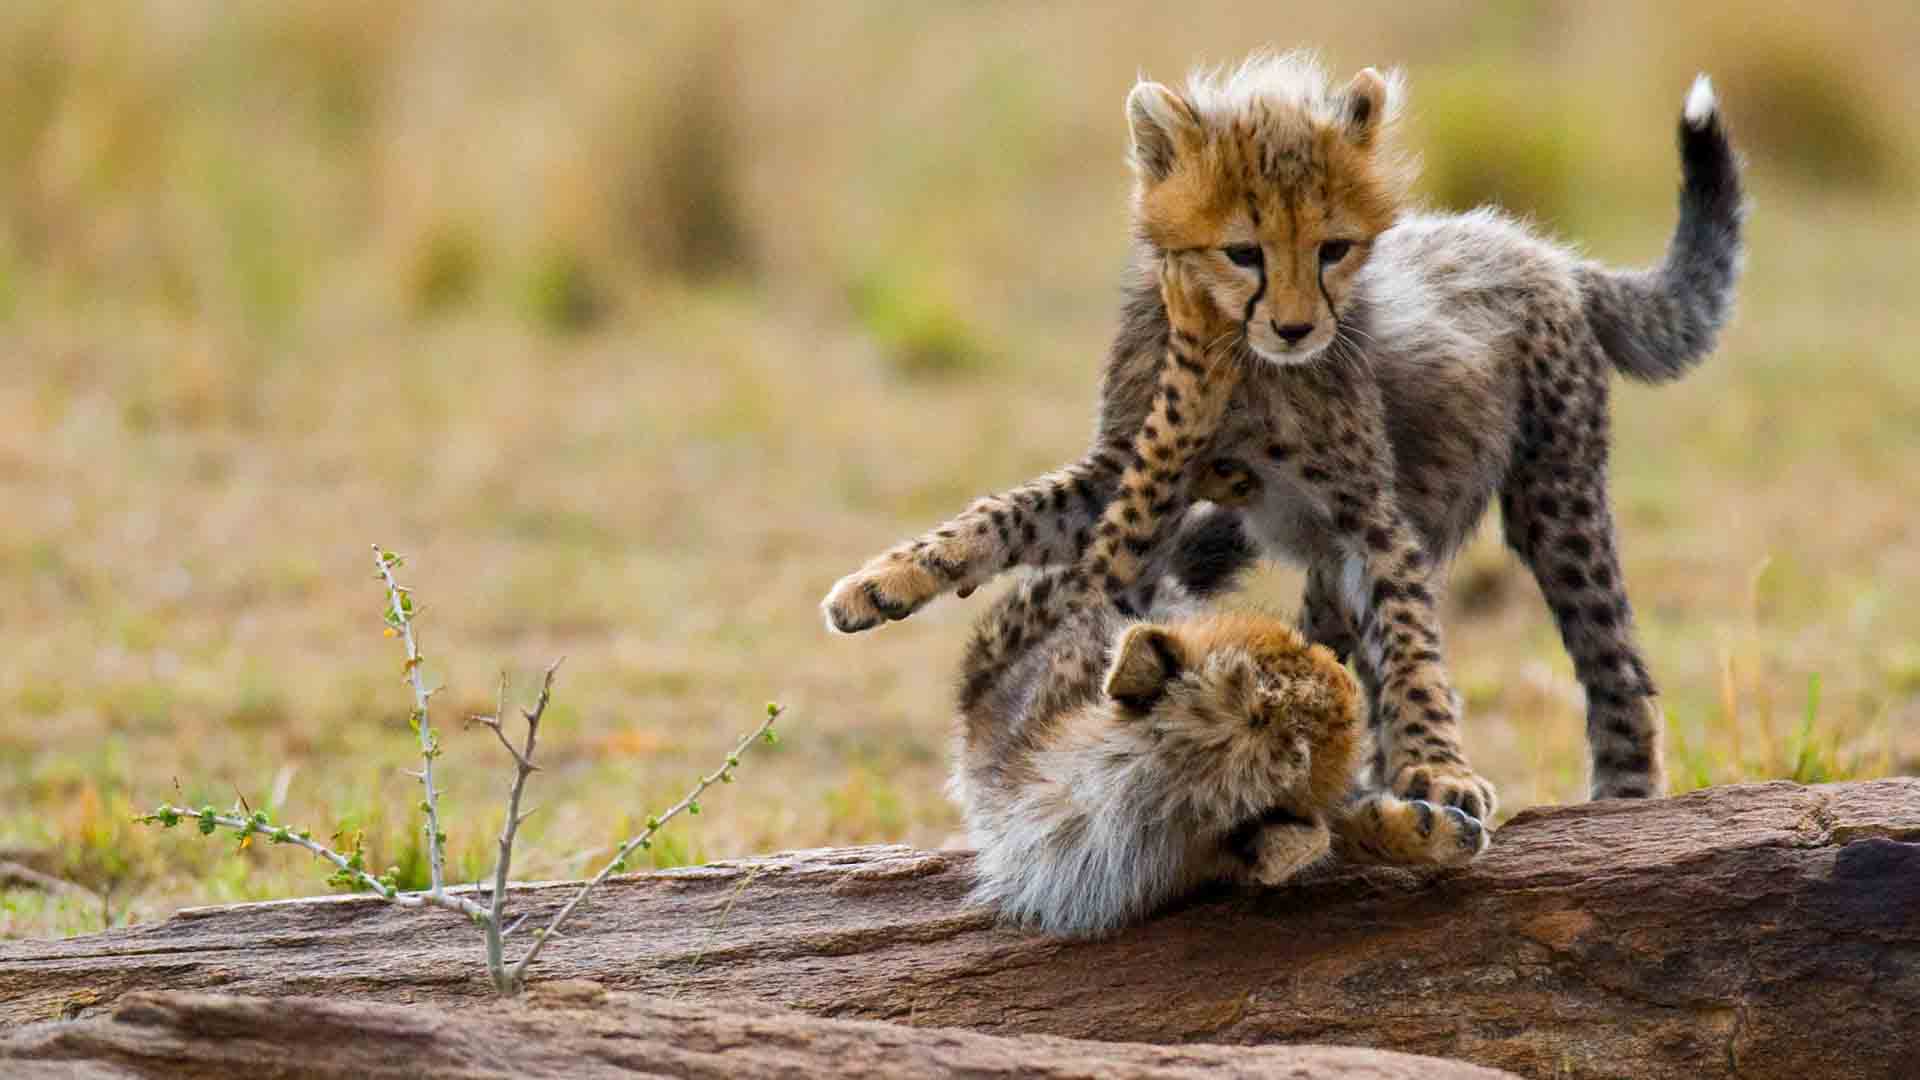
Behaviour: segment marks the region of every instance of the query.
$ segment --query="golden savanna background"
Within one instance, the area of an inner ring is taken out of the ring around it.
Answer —
[[[290,849],[134,826],[131,814],[162,801],[262,808],[320,834],[364,832],[372,865],[424,878],[400,653],[383,629],[369,543],[406,552],[441,727],[453,875],[467,881],[489,867],[508,763],[491,736],[458,720],[490,708],[502,665],[524,695],[541,665],[566,655],[516,877],[576,876],[712,764],[773,698],[790,707],[783,732],[652,852],[662,864],[857,840],[941,844],[957,822],[943,795],[951,673],[982,595],[851,640],[827,634],[815,604],[838,575],[967,502],[1068,460],[1085,444],[1127,242],[1124,96],[1139,71],[1165,78],[1266,45],[1318,44],[1336,71],[1400,64],[1411,77],[1407,137],[1425,152],[1422,198],[1448,208],[1498,201],[1611,261],[1652,262],[1672,227],[1677,110],[1696,70],[1713,74],[1756,199],[1738,320],[1717,356],[1681,385],[1618,393],[1615,484],[1629,580],[1670,718],[1667,752],[1677,789],[1753,778],[1869,776],[1920,771],[1920,334],[1912,261],[1920,245],[1920,8],[1907,0],[1789,4],[698,4],[395,0],[235,3],[14,0],[0,19],[0,855],[93,892],[0,891],[0,935],[59,935],[161,916],[180,906],[324,891],[323,868]],[[1543,605],[1490,526],[1457,565],[1445,619],[1474,762],[1498,784],[1506,810],[1583,797],[1582,698]],[[1276,570],[1254,592],[1291,611],[1298,579]]]

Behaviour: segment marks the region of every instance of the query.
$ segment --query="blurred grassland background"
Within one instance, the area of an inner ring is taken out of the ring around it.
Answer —
[[[369,542],[407,552],[443,727],[453,867],[465,879],[487,868],[506,777],[500,748],[456,719],[489,708],[502,664],[526,687],[547,659],[567,655],[516,876],[569,877],[713,763],[771,697],[791,706],[785,733],[654,853],[663,864],[834,842],[946,840],[957,821],[943,797],[951,674],[979,597],[852,640],[827,635],[814,605],[835,577],[966,503],[1069,459],[1086,440],[1127,238],[1122,99],[1138,71],[1164,78],[1265,45],[1319,44],[1337,71],[1398,63],[1412,78],[1406,136],[1425,152],[1424,199],[1444,207],[1500,202],[1609,260],[1652,261],[1672,226],[1674,118],[1694,71],[1714,74],[1757,199],[1740,317],[1718,356],[1682,385],[1619,392],[1615,484],[1629,579],[1670,717],[1668,757],[1677,789],[1755,778],[1869,776],[1920,770],[1920,335],[1911,255],[1920,248],[1920,8],[1910,3],[1257,5],[520,4],[497,0],[332,0],[231,3],[18,0],[0,7],[0,853],[86,886],[107,902],[0,892],[0,935],[70,934],[204,903],[321,892],[325,874],[297,852],[139,830],[128,815],[161,800],[261,806],[319,833],[364,831],[374,865],[423,879],[398,650],[381,632]],[[1506,809],[1583,797],[1582,697],[1533,585],[1499,548],[1493,525],[1460,559],[1446,618],[1475,763],[1499,785]],[[1298,578],[1274,570],[1252,592],[1291,611]]]

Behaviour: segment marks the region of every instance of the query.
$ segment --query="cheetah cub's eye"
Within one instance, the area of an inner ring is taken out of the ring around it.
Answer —
[[[1342,262],[1352,249],[1352,242],[1347,240],[1330,240],[1321,244],[1319,251],[1319,260],[1322,266],[1332,266]]]
[[[1257,269],[1263,265],[1263,251],[1258,245],[1230,245],[1221,250],[1231,262],[1238,266]]]

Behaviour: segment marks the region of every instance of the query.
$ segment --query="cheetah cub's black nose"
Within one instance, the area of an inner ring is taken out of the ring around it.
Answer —
[[[1272,328],[1289,345],[1294,345],[1313,331],[1314,327],[1312,323],[1302,323],[1290,324],[1283,326],[1275,323]]]

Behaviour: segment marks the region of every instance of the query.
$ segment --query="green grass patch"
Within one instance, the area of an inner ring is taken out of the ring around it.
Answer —
[[[859,324],[881,349],[889,370],[906,379],[944,378],[976,372],[986,364],[989,354],[973,325],[963,316],[955,303],[936,287],[894,268],[868,271],[857,278],[847,295]]]

